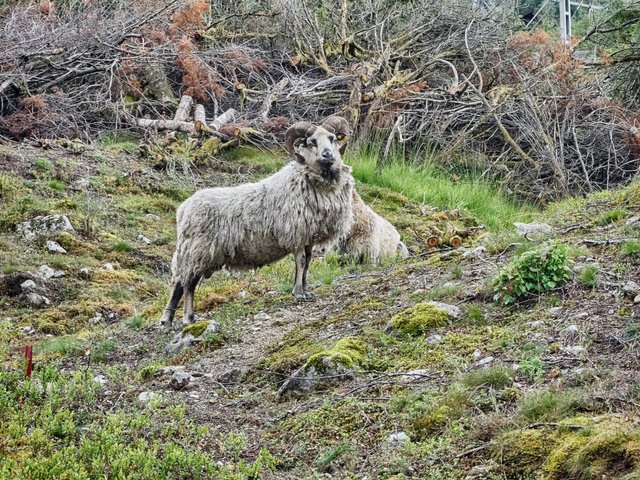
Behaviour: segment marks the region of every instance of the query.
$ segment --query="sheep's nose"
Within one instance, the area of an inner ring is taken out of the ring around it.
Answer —
[[[335,159],[334,154],[332,150],[328,148],[325,148],[322,152],[321,157],[320,159],[321,163],[333,163]]]

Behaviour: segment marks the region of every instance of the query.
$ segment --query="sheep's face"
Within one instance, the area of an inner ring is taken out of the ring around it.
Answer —
[[[342,167],[342,161],[340,149],[340,141],[334,133],[330,132],[319,125],[312,131],[311,135],[298,138],[294,143],[294,150],[298,161],[306,165],[313,171],[328,180],[332,180],[337,179]]]

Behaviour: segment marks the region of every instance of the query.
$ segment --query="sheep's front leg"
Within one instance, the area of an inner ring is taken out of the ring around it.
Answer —
[[[166,306],[163,314],[160,320],[161,324],[166,328],[170,328],[179,302],[183,295],[184,291],[182,284],[179,281],[175,283],[172,294]]]
[[[306,247],[299,250],[294,253],[296,266],[295,273],[295,283],[293,291],[294,298],[299,301],[309,301],[313,300],[313,295],[309,296],[305,290],[306,274],[306,269],[308,268],[307,261],[307,256],[311,256],[306,254]]]

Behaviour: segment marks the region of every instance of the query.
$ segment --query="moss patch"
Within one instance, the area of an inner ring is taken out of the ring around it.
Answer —
[[[404,334],[415,336],[421,335],[435,328],[448,325],[449,315],[444,311],[439,309],[430,303],[419,303],[413,307],[405,310],[396,315],[392,319],[392,326],[399,331]]]
[[[182,337],[184,337],[190,333],[195,338],[201,337],[206,330],[210,323],[211,322],[204,320],[206,321],[201,321],[193,323],[183,328],[182,333]]]
[[[523,475],[532,475],[541,468],[549,454],[551,453],[556,443],[555,439],[551,438],[546,431],[539,429],[519,429],[506,432],[499,437],[492,447],[492,453],[494,457],[506,467],[509,474],[514,478]]]
[[[348,368],[352,368],[361,364],[367,352],[367,347],[362,341],[355,337],[347,337],[338,341],[332,349],[322,351],[311,356],[307,361],[307,365],[316,367],[316,369],[321,369],[327,359],[331,359],[332,363],[341,365]]]

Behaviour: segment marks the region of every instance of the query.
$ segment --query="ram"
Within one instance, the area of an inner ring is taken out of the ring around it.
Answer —
[[[224,267],[230,271],[252,269],[275,262],[292,253],[295,258],[295,280],[293,294],[298,301],[311,301],[314,297],[307,287],[307,274],[314,244],[331,242],[350,231],[353,219],[352,207],[354,181],[349,168],[343,164],[341,156],[345,149],[350,127],[344,118],[333,116],[319,126],[300,121],[288,129],[285,136],[285,147],[294,160],[273,175],[259,182],[230,187],[199,190],[178,207],[177,214],[177,243],[172,262],[172,293],[161,319],[163,325],[170,327],[180,298],[184,295],[184,310],[183,323],[192,323],[194,319],[194,293],[198,282]]]

